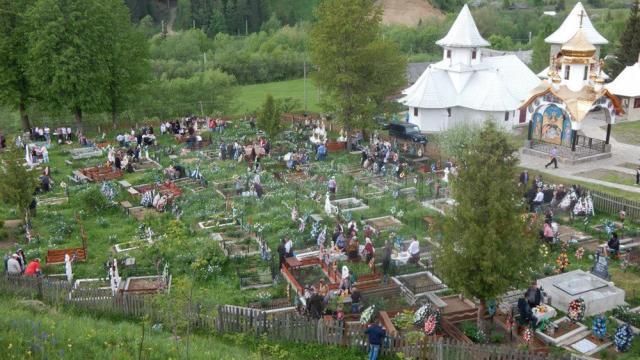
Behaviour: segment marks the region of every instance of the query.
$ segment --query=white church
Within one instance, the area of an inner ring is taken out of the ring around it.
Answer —
[[[518,124],[529,122],[531,115],[524,109],[520,111],[520,106],[530,95],[532,90],[540,84],[541,80],[519,59],[514,55],[490,57],[483,56],[483,49],[491,44],[482,37],[478,30],[469,8],[465,5],[446,36],[435,43],[443,48],[443,60],[430,65],[413,85],[403,91],[403,96],[398,101],[408,107],[408,122],[418,125],[423,132],[439,132],[462,122],[482,123],[489,118],[509,129]]]

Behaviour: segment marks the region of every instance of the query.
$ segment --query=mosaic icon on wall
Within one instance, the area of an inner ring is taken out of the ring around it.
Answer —
[[[555,105],[549,105],[541,112],[536,112],[533,117],[532,137],[548,143],[567,146],[571,146],[571,137],[572,133],[571,128],[571,122],[569,118],[562,109]]]

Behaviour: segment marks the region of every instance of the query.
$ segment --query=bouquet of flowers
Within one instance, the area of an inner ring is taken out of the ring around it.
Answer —
[[[617,352],[625,352],[630,348],[632,340],[634,335],[629,325],[625,323],[617,327],[616,333],[614,339],[614,344]]]
[[[584,318],[585,310],[586,306],[583,298],[578,298],[570,302],[567,315],[570,320],[575,323],[580,321]]]
[[[366,324],[370,323],[374,316],[376,311],[375,305],[372,305],[368,307],[361,313],[360,320],[360,324]]]
[[[258,302],[262,305],[264,305],[268,304],[272,297],[272,295],[270,292],[266,291],[260,291],[259,293],[258,291],[257,298]]]
[[[546,244],[542,244],[539,250],[542,257],[545,258],[549,256],[549,249],[547,245]]]
[[[427,319],[424,323],[424,330],[425,334],[429,336],[434,334],[436,330],[437,324],[437,316],[434,314],[432,314],[427,317]]]
[[[594,318],[593,324],[593,328],[592,328],[594,336],[601,340],[606,336],[606,320],[604,316],[600,315],[599,315]]]
[[[583,258],[585,250],[584,247],[580,247],[576,250],[575,255],[576,259],[581,260]]]
[[[524,332],[522,336],[523,340],[528,344],[531,343],[531,342],[533,338],[533,333],[531,329],[532,328],[527,327]]]
[[[557,268],[558,266],[557,272],[560,273],[564,273],[564,272],[569,265],[569,260],[567,255],[565,251],[564,251],[559,254],[559,255],[556,260]]]

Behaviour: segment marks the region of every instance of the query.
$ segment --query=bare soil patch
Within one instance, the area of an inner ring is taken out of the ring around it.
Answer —
[[[433,6],[426,0],[377,0],[376,4],[382,7],[384,11],[383,16],[383,24],[394,24],[410,26],[416,26],[421,22],[431,18],[442,19],[444,16],[441,11]]]

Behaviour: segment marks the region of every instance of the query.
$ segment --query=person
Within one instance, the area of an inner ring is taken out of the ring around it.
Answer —
[[[528,305],[532,308],[534,308],[540,305],[542,301],[542,293],[537,284],[537,282],[533,281],[528,289],[525,293],[524,295],[527,301]]]
[[[420,250],[419,243],[416,237],[413,237],[408,249],[408,252],[410,256],[409,262],[412,263],[416,264],[419,262],[420,258]]]
[[[219,146],[220,158],[222,160],[226,160],[227,154],[227,147],[223,139],[221,142]]]
[[[318,294],[324,297],[325,297],[328,295],[329,291],[328,285],[325,283],[324,279],[320,279],[319,281]]]
[[[25,275],[28,276],[40,276],[42,275],[42,271],[40,265],[40,259],[36,258],[28,264],[25,270]]]
[[[383,341],[386,336],[386,332],[385,328],[381,326],[377,323],[370,323],[364,333],[368,336],[369,346],[369,360],[377,360],[379,355],[381,346]]]
[[[543,236],[545,241],[550,244],[553,243],[554,237],[554,232],[550,222],[549,221],[545,221],[543,228]]]
[[[352,289],[351,296],[351,312],[352,314],[356,314],[360,312],[360,302],[362,298],[362,295],[358,289],[354,286]]]
[[[292,257],[294,256],[293,251],[293,244],[291,239],[289,238],[284,238],[286,239],[285,246],[285,257]]]
[[[18,260],[20,264],[21,272],[24,273],[27,264],[25,252],[21,248],[17,250]]]
[[[41,148],[41,154],[43,159],[43,163],[49,163],[49,156],[47,148],[44,144]]]
[[[538,188],[537,192],[532,202],[532,211],[538,212],[540,210],[540,206],[541,206],[544,200],[544,193],[543,193],[541,188]]]
[[[10,275],[18,275],[22,273],[21,267],[18,258],[18,254],[14,253],[15,254],[12,254],[10,259],[7,260],[7,273]]]
[[[347,253],[348,259],[354,261],[358,261],[359,259],[359,243],[357,238],[356,237],[352,237],[348,242],[347,249]]]
[[[392,251],[391,242],[387,241],[385,245],[383,257],[382,261],[383,279],[383,284],[387,284],[391,268],[391,259]]]
[[[636,170],[636,181],[635,185],[640,185],[640,164]]]
[[[338,233],[335,243],[335,250],[339,251],[340,252],[344,252],[347,246],[347,244],[343,233]]]
[[[339,287],[340,290],[344,292],[345,291],[349,292],[351,288],[350,275],[349,270],[347,266],[343,266],[342,268],[341,275],[341,279]]]
[[[319,161],[325,160],[326,159],[327,149],[325,145],[324,144],[320,144],[317,149],[317,155],[316,159]]]
[[[537,324],[537,320],[533,314],[533,311],[525,297],[523,295],[518,301],[517,305],[520,317],[520,319],[524,324],[528,324],[530,323],[533,325]]]
[[[554,165],[556,169],[558,168],[557,153],[557,148],[555,145],[550,151],[550,155],[551,159],[550,162],[545,165],[545,168],[548,168],[549,165],[554,164]]]
[[[281,269],[284,264],[286,259],[286,252],[285,247],[286,239],[282,239],[281,243],[279,244],[277,248],[277,252],[279,256],[279,261],[280,267]]]
[[[332,176],[327,185],[329,193],[333,195],[335,195],[337,190],[337,183],[335,179],[335,176]]]
[[[611,256],[615,256],[617,257],[620,251],[620,242],[618,236],[616,232],[613,232],[607,244],[608,249]]]
[[[375,248],[374,248],[371,240],[369,237],[365,237],[365,245],[363,251],[366,263],[369,264],[373,258],[375,252]]]

